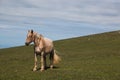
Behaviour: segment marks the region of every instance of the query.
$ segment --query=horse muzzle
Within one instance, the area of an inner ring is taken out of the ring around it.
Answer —
[[[28,46],[30,44],[26,42],[25,45]]]

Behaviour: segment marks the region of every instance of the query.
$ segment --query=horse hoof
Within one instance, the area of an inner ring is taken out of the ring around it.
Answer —
[[[45,70],[43,69],[39,70],[42,72]]]
[[[52,66],[51,64],[50,69],[53,69],[53,65]]]
[[[37,71],[37,69],[33,69],[33,71]]]

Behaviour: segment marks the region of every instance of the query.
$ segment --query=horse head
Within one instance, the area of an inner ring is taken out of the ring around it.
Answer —
[[[34,34],[33,30],[28,30],[27,36],[25,44],[26,45],[28,46],[30,43],[34,41]]]

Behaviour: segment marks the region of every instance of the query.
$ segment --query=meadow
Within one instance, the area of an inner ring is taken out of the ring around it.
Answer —
[[[92,35],[81,37],[74,38],[62,40],[54,41],[55,48],[57,51],[59,56],[61,56],[62,60],[59,64],[55,65],[54,69],[52,70],[48,68],[43,72],[38,71],[34,72],[32,70],[34,64],[33,45],[29,46],[24,46],[9,48],[4,49],[0,49],[0,80],[120,80],[120,35],[119,31],[113,31],[115,32],[110,32],[99,34]],[[48,62],[47,62],[49,66],[49,61],[50,60],[47,60]]]

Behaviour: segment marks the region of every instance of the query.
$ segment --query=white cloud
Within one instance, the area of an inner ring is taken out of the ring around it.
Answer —
[[[31,18],[33,25],[34,23],[37,24],[40,22],[36,20],[35,19],[36,18],[53,18],[67,20],[75,21],[80,22],[84,22],[86,23],[111,26],[111,24],[114,25],[120,25],[120,1],[118,0],[1,0],[0,5],[0,20],[16,21],[23,22]],[[28,21],[26,21],[29,23],[32,23]],[[33,18],[34,18],[33,21],[32,18]],[[4,17],[3,15],[4,13]]]

